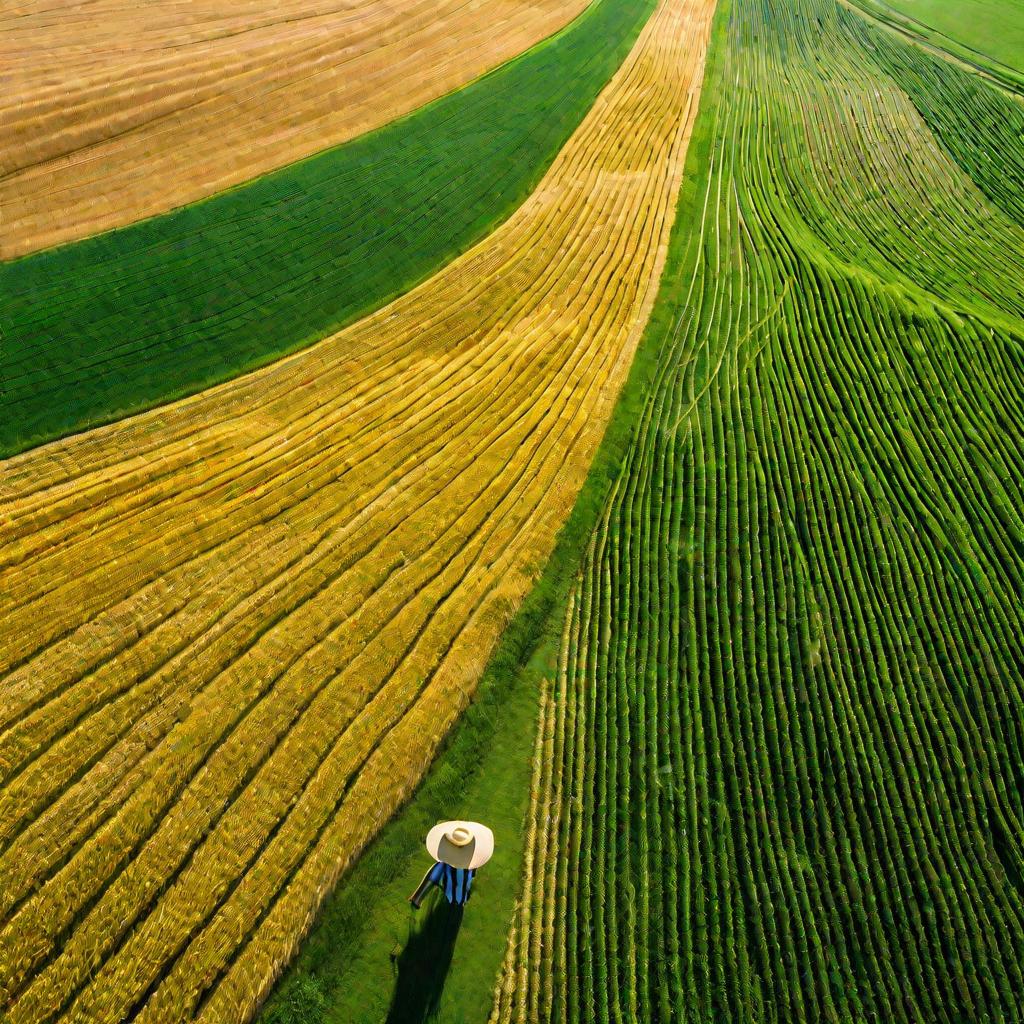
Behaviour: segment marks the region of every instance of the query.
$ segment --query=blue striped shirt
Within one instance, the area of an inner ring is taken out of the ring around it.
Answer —
[[[455,868],[442,862],[437,862],[431,870],[429,876],[430,881],[436,884],[443,892],[448,902],[463,905],[468,901],[475,870]]]

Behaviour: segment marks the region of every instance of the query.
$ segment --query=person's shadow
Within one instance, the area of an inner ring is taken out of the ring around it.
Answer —
[[[397,978],[386,1024],[420,1024],[427,1021],[436,1013],[452,959],[456,940],[463,919],[463,907],[449,904],[436,893],[427,904],[427,916],[418,926],[414,926],[405,947],[396,960]]]

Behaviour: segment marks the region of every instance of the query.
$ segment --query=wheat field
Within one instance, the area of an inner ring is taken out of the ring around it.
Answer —
[[[586,7],[588,0],[541,0],[525,4],[511,0],[421,0],[398,4],[384,0],[290,0],[239,5],[218,0],[183,5],[165,0],[138,5],[116,0],[58,5],[32,0],[0,23],[0,50],[4,55],[6,86],[0,99],[0,202],[4,211],[0,259],[7,259],[111,229],[193,202],[377,128],[463,85],[559,30]]]

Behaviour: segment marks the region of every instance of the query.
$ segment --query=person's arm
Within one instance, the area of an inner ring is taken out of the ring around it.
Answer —
[[[412,895],[410,896],[409,901],[415,909],[419,909],[422,901],[431,886],[437,882],[441,872],[442,865],[438,861],[428,869],[420,883]]]

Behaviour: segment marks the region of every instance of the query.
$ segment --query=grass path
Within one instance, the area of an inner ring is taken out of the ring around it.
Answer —
[[[259,1018],[267,1024],[376,1023],[385,1019],[397,981],[392,956],[405,948],[423,919],[410,916],[406,901],[425,868],[423,835],[437,821],[482,807],[499,840],[495,859],[477,879],[478,893],[467,910],[437,1012],[436,1022],[483,1022],[491,1015],[490,996],[503,955],[520,884],[527,839],[524,823],[530,798],[540,790],[531,779],[538,766],[538,712],[546,684],[559,670],[564,614],[580,563],[626,453],[631,434],[656,371],[657,341],[670,325],[676,284],[689,265],[691,241],[700,224],[704,177],[712,136],[707,108],[715,103],[717,90],[702,89],[699,114],[691,136],[665,270],[652,315],[590,472],[546,566],[502,638],[481,680],[480,688],[419,788],[326,901],[319,919]],[[721,39],[709,43],[707,79],[720,48]],[[720,14],[719,37],[726,21]]]

